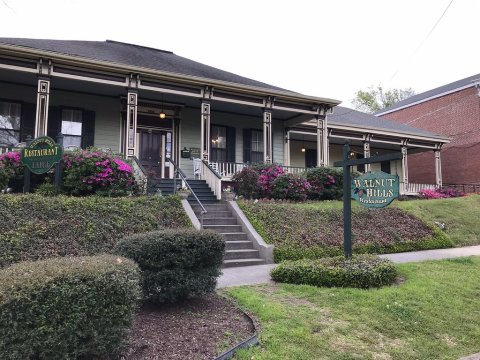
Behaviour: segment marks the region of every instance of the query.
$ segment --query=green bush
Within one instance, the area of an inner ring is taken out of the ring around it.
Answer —
[[[234,185],[235,191],[238,196],[242,196],[247,199],[255,198],[259,195],[261,190],[258,181],[259,176],[258,172],[253,169],[249,167],[246,167],[232,177],[232,181],[236,184]]]
[[[381,258],[373,255],[354,255],[351,259],[347,259],[343,256],[313,260],[306,259],[295,261],[286,261],[280,264],[271,271],[271,276],[274,281],[296,284],[302,284],[329,287],[352,287],[365,289],[375,287],[379,287],[392,284],[396,280],[397,272],[395,266],[390,260]]]
[[[222,264],[225,248],[225,244],[220,234],[209,231],[200,231],[189,229],[168,229],[170,230],[157,231],[129,236],[120,240],[115,249],[115,253],[133,260],[139,264],[143,275],[143,290],[145,298],[153,302],[171,302],[192,296],[200,296],[214,291],[216,284],[216,279],[220,274],[220,268]]]
[[[21,191],[23,186],[23,166],[21,163],[21,157],[20,152],[16,151],[12,151],[0,155],[0,190],[9,187],[16,191]]]
[[[272,186],[271,197],[275,199],[283,199],[297,201],[303,201],[307,199],[309,188],[310,190],[310,184],[303,178],[295,174],[284,174],[279,176],[273,181]]]
[[[93,257],[69,257],[33,262],[21,262],[0,271],[0,359],[62,359],[93,358],[118,352],[125,334],[132,322],[139,298],[140,292],[139,282],[140,278],[139,269],[133,261],[113,256],[104,255]]]
[[[94,196],[86,197],[69,197],[65,196],[47,197],[34,194],[25,195],[8,195],[0,196],[0,268],[19,261],[41,259],[59,256],[75,256],[96,255],[100,253],[110,253],[118,240],[123,236],[166,228],[172,228],[192,226],[178,197],[134,197],[112,198]]]
[[[339,168],[319,167],[307,170],[303,175],[310,184],[310,188],[308,194],[309,199],[316,200],[340,200],[343,195],[343,170]]]

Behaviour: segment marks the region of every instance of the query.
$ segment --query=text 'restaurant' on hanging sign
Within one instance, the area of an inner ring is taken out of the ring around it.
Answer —
[[[366,207],[384,207],[388,205],[396,198],[398,198],[399,192],[399,181],[398,176],[385,173],[380,171],[378,172],[367,173],[353,179],[352,182],[352,198],[359,202],[361,204]]]
[[[46,172],[61,160],[63,151],[61,146],[55,143],[55,141],[51,138],[46,136],[34,139],[30,145],[21,151],[21,163],[25,166],[33,173],[38,174],[42,174]]]

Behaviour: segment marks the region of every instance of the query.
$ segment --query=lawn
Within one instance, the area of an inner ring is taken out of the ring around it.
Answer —
[[[466,197],[445,199],[419,200],[395,202],[395,205],[411,213],[427,222],[432,223],[436,222],[445,223],[445,232],[455,244],[457,246],[463,246],[476,245],[480,244],[480,195],[474,194]]]
[[[290,360],[327,359],[335,360],[360,359],[455,359],[480,351],[480,313],[478,300],[480,296],[480,258],[461,258],[452,260],[405,264],[397,266],[405,281],[395,286],[372,290],[326,288],[292,285],[271,285],[230,288],[224,291],[237,301],[239,305],[256,316],[259,322],[261,347],[256,347],[239,353],[235,359],[286,359]]]

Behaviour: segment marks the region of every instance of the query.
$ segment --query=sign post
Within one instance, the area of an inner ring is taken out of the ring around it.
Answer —
[[[343,207],[344,229],[344,252],[347,259],[352,257],[352,236],[351,213],[351,198],[355,199],[363,205],[367,207],[384,207],[390,204],[394,198],[397,198],[399,193],[398,188],[398,176],[394,176],[382,172],[368,173],[351,180],[350,167],[356,165],[369,164],[393,160],[402,159],[402,153],[394,153],[380,156],[361,159],[349,159],[350,149],[349,141],[347,140],[344,145],[343,150],[343,160],[334,162],[334,166],[343,168]]]

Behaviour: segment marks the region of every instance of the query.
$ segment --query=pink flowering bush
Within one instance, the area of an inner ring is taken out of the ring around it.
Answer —
[[[343,194],[343,173],[342,169],[336,168],[321,167],[310,169],[303,174],[311,185],[308,194],[309,199],[316,200],[338,200],[342,198]]]
[[[419,191],[419,194],[421,198],[426,199],[440,199],[445,198],[458,197],[465,196],[466,194],[453,188],[440,188],[435,190],[429,189],[423,189]]]
[[[136,183],[131,165],[127,162],[108,152],[95,149],[90,149],[73,152],[66,152],[63,157],[64,165],[63,183],[64,189],[68,194],[75,195],[85,195],[96,194],[110,196],[122,196],[137,191]]]
[[[17,191],[18,191],[22,188],[23,170],[23,166],[21,163],[21,156],[20,152],[13,151],[15,152],[8,152],[0,155],[0,189],[3,189],[7,187],[10,187]]]
[[[278,165],[258,165],[254,168],[259,174],[258,180],[258,184],[260,187],[262,197],[270,197],[273,187],[273,183],[279,176],[284,174],[284,171],[282,167]]]
[[[294,174],[281,174],[273,181],[272,186],[271,197],[275,199],[283,199],[297,201],[305,201],[308,196],[308,192],[310,188],[310,183],[306,179]]]

